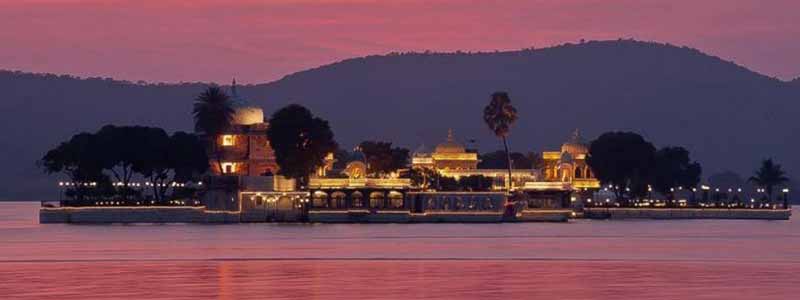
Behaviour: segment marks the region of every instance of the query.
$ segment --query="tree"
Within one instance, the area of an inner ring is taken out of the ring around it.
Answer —
[[[97,141],[94,135],[89,133],[81,133],[73,136],[69,141],[63,142],[55,148],[48,151],[37,164],[42,168],[46,174],[62,173],[69,178],[72,183],[76,183],[76,185],[70,185],[68,192],[80,201],[90,194],[102,185],[108,183],[108,178],[102,171],[102,165],[98,160],[97,145]],[[84,183],[95,183],[88,186]]]
[[[341,170],[345,168],[347,164],[348,163],[354,159],[354,155],[348,151],[344,149],[337,149],[337,150],[334,154],[334,160],[333,169],[337,170]]]
[[[587,162],[596,176],[604,185],[609,184],[613,185],[617,198],[627,204],[627,196],[641,197],[647,193],[647,181],[649,173],[653,167],[655,156],[655,147],[638,134],[630,132],[606,132],[591,143]]]
[[[459,186],[463,189],[469,191],[487,191],[491,190],[493,183],[493,178],[480,175],[471,175],[469,176],[461,177],[458,181]]]
[[[305,107],[295,104],[291,104],[279,110],[272,115],[266,135],[275,153],[276,161],[280,168],[279,174],[298,180],[301,186],[306,186],[309,176],[319,167],[324,165],[326,156],[336,151],[338,146],[334,139],[334,135],[327,121],[315,116]]]
[[[175,190],[174,183],[183,183],[197,178],[201,174],[208,170],[208,159],[202,142],[194,135],[183,132],[177,132],[168,137],[165,132],[159,128],[147,128],[147,135],[144,141],[146,146],[139,150],[145,154],[134,165],[134,170],[144,176],[150,184],[155,199],[160,202],[165,201],[167,192],[172,186]]]
[[[508,178],[512,178],[511,163],[511,158],[508,147],[507,140],[511,126],[517,121],[517,111],[511,104],[511,100],[506,92],[495,92],[491,97],[490,103],[484,108],[483,119],[491,131],[498,137],[502,139],[506,155],[508,170]],[[507,191],[510,193],[511,184],[507,182]]]
[[[222,91],[218,86],[209,87],[194,100],[193,113],[195,124],[195,131],[205,134],[212,144],[212,149],[220,171],[222,171],[222,153],[216,139],[220,135],[230,128],[235,111],[230,97]]]
[[[385,175],[389,173],[394,172],[406,166],[408,162],[408,158],[409,150],[404,148],[392,148],[392,142],[370,141],[364,141],[359,144],[359,148],[366,158],[366,162],[368,166],[368,172],[372,174],[381,175]]]
[[[772,196],[775,187],[788,182],[789,180],[782,168],[780,164],[775,164],[771,158],[762,161],[760,168],[754,172],[754,176],[749,177],[749,181],[760,187],[765,188],[767,195],[767,201],[772,202]]]
[[[437,178],[436,185],[436,190],[441,191],[457,191],[461,190],[461,186],[458,181],[454,177],[444,176],[440,176]]]
[[[667,195],[670,200],[674,200],[675,187],[685,187],[689,188],[694,187],[700,182],[700,177],[702,170],[700,164],[696,162],[691,162],[689,155],[689,151],[681,147],[665,147],[655,152],[654,165],[654,169],[651,176],[651,182],[654,190],[663,195]]]
[[[412,185],[420,188],[425,190],[436,185],[436,183],[440,175],[434,170],[427,168],[412,168],[406,175],[411,181]]]
[[[499,150],[482,154],[479,156],[480,160],[478,164],[478,168],[487,169],[504,169],[508,168],[508,161],[505,153],[503,150]],[[531,159],[536,156],[533,153],[525,154],[517,152],[513,152],[510,154],[512,167],[515,169],[529,169],[533,168],[533,162]]]
[[[99,130],[95,135],[98,142],[96,159],[98,159],[104,170],[109,170],[120,184],[118,191],[121,195],[123,200],[127,200],[129,195],[136,192],[132,188],[130,182],[135,172],[134,167],[135,164],[141,164],[141,160],[146,160],[150,154],[142,150],[146,142],[146,128],[138,126],[127,126],[119,127],[112,125],[106,125]]]
[[[169,175],[171,168],[171,163],[169,154],[170,148],[170,138],[164,130],[159,128],[139,127],[132,130],[136,132],[131,137],[135,143],[135,149],[137,153],[131,167],[133,171],[140,174],[150,183],[155,200],[161,203],[164,199],[164,195],[167,189]]]

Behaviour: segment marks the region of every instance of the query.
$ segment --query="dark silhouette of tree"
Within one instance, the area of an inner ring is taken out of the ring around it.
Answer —
[[[507,140],[511,126],[517,121],[517,111],[511,104],[511,100],[506,92],[495,92],[491,97],[490,103],[484,108],[483,119],[491,131],[498,137],[502,139],[507,159],[508,171],[509,178],[511,178],[511,158],[508,147]],[[507,187],[507,192],[510,192],[511,185],[509,180]]]
[[[504,169],[508,168],[508,162],[506,154],[503,150],[499,150],[482,154],[479,156],[480,160],[478,164],[478,168],[485,169]],[[515,169],[529,169],[533,168],[533,161],[530,159],[537,156],[533,153],[525,154],[517,152],[513,152],[510,154],[512,166]]]
[[[208,158],[202,141],[195,135],[179,131],[174,133],[170,138],[169,157],[174,173],[174,181],[179,182],[193,181],[198,179],[209,169]]]
[[[587,162],[598,179],[605,185],[610,184],[614,186],[614,191],[623,204],[628,204],[628,196],[640,197],[647,194],[647,181],[650,170],[654,167],[655,147],[638,134],[629,132],[609,132],[603,134],[591,143]]]
[[[675,189],[682,187],[691,188],[696,186],[700,183],[702,169],[699,163],[690,161],[689,151],[681,147],[665,147],[655,152],[654,168],[651,178],[651,183],[654,190],[659,193],[668,196],[668,200],[674,200]],[[671,201],[666,205],[672,205]]]
[[[159,128],[140,127],[130,128],[118,127],[118,130],[131,131],[136,133],[131,137],[135,143],[136,157],[132,164],[132,171],[141,174],[151,185],[153,196],[159,203],[163,202],[164,194],[167,188],[162,186],[168,184],[169,175],[171,167],[169,152],[170,148],[170,138],[164,130]]]
[[[315,116],[305,107],[295,104],[291,104],[279,110],[272,115],[267,132],[267,136],[275,153],[276,161],[279,166],[279,174],[297,180],[301,187],[305,187],[308,181],[308,177],[319,167],[324,165],[324,160],[327,155],[336,151],[338,146],[334,139],[334,135],[327,121]]]
[[[47,152],[39,163],[48,174],[61,172],[69,176],[73,182],[88,183],[96,183],[90,186],[80,185],[71,187],[69,192],[81,201],[86,193],[91,192],[96,195],[112,195],[114,191],[126,201],[130,195],[141,193],[132,187],[131,180],[135,173],[142,175],[151,185],[154,199],[163,201],[171,182],[183,182],[208,170],[208,159],[201,141],[195,135],[179,132],[170,137],[163,129],[150,127],[134,126],[119,126],[108,125],[103,127],[96,133],[83,133],[73,136],[70,140]],[[104,171],[112,173],[118,184],[113,185]]]
[[[461,186],[455,178],[447,176],[439,176],[435,183],[435,189],[438,191],[457,191],[461,190]]]
[[[493,178],[488,177],[481,175],[472,175],[468,176],[462,177],[457,181],[462,190],[469,191],[487,191],[491,190],[493,183]]]
[[[73,136],[69,141],[63,142],[55,148],[48,151],[37,163],[43,169],[46,174],[62,173],[70,179],[71,183],[75,183],[78,185],[70,185],[69,189],[69,193],[74,196],[77,200],[81,201],[95,189],[100,185],[105,186],[108,182],[108,178],[102,171],[102,164],[98,161],[97,144],[95,136],[89,133],[81,133]],[[91,183],[94,182],[94,186],[87,186],[83,183]]]
[[[177,187],[172,183],[183,183],[187,181],[197,179],[199,175],[208,170],[208,160],[203,143],[194,135],[183,132],[177,132],[168,137],[161,128],[145,128],[145,138],[141,141],[143,146],[140,150],[143,154],[135,164],[133,170],[143,175],[149,181],[155,200],[164,203],[167,193],[171,187],[174,191]]]
[[[544,160],[541,153],[535,152],[529,152],[525,154],[527,155],[526,156],[530,162],[532,170],[533,169],[542,169],[544,166]]]
[[[216,140],[218,136],[230,128],[235,111],[230,97],[222,91],[218,86],[209,87],[194,100],[193,113],[195,124],[195,131],[205,134],[212,144],[212,149],[220,171],[222,170],[222,153]]]
[[[337,170],[341,170],[345,168],[347,164],[353,160],[354,159],[354,155],[350,152],[344,149],[337,149],[337,150],[334,154],[334,160],[333,169]]]
[[[767,201],[771,203],[774,189],[777,186],[787,183],[789,180],[782,168],[780,164],[775,164],[773,160],[770,158],[762,161],[760,168],[754,172],[754,176],[749,177],[749,181],[758,186],[764,188],[767,194]]]
[[[435,171],[431,169],[427,168],[412,168],[405,176],[410,179],[413,186],[420,188],[424,190],[430,188],[436,188],[436,183],[440,175]]]
[[[404,148],[392,148],[392,142],[372,141],[364,141],[359,144],[359,148],[366,158],[366,162],[368,166],[368,172],[371,174],[380,175],[384,175],[396,171],[407,166],[409,150]]]
[[[134,165],[139,164],[144,160],[148,159],[149,153],[146,153],[141,150],[146,142],[146,128],[139,126],[127,126],[119,127],[112,125],[106,125],[95,134],[98,142],[98,153],[97,158],[101,163],[104,170],[110,171],[114,178],[120,185],[117,189],[123,200],[127,200],[128,196],[136,192],[131,185],[131,180],[135,173]]]

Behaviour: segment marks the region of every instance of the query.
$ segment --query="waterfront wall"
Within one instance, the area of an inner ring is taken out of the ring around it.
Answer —
[[[204,207],[62,207],[60,208],[40,208],[40,223],[44,224],[55,223],[97,224],[118,223],[232,223],[239,222],[239,212],[211,211],[206,211]]]
[[[592,219],[750,219],[773,220],[788,220],[791,215],[791,209],[748,209],[694,208],[584,208],[584,217]]]
[[[59,223],[96,224],[123,223],[230,223],[280,221],[280,219],[260,218],[248,218],[246,214],[235,211],[208,210],[204,207],[70,207],[52,208],[42,207],[40,211],[40,224]],[[569,210],[530,210],[526,209],[516,213],[514,218],[504,218],[503,213],[498,211],[470,212],[454,212],[442,211],[415,213],[405,210],[374,211],[366,210],[313,210],[308,212],[308,221],[318,223],[485,223],[508,222],[564,222],[576,216]],[[767,220],[788,220],[791,215],[791,210],[749,209],[704,209],[682,208],[671,209],[665,208],[586,208],[583,213],[578,215],[589,219],[744,219]],[[299,217],[290,221],[300,221]]]

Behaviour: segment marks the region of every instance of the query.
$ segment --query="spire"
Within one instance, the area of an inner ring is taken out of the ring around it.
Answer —
[[[577,144],[581,143],[582,141],[580,135],[579,129],[577,127],[573,132],[571,136],[570,142]]]
[[[231,90],[230,96],[232,97],[230,97],[235,107],[245,107],[249,106],[249,105],[248,101],[240,96],[238,92],[238,86],[235,78],[233,78],[231,85],[230,92]]]
[[[237,86],[235,78],[233,78],[231,88],[231,94],[234,99],[238,100],[239,98],[238,92],[237,90]]]
[[[455,139],[454,137],[452,128],[448,129],[448,134],[447,141],[452,143],[453,141],[454,143]]]

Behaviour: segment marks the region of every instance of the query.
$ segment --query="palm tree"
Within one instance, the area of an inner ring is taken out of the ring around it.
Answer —
[[[748,180],[758,186],[763,187],[766,191],[768,199],[771,203],[774,187],[785,183],[789,181],[789,178],[785,176],[785,173],[779,164],[775,164],[771,158],[763,160],[759,169],[755,172],[754,176],[750,177]]]
[[[507,159],[508,170],[507,191],[510,193],[512,177],[512,169],[510,154],[507,142],[507,137],[511,127],[517,119],[517,111],[511,104],[511,100],[506,92],[496,92],[492,94],[490,103],[484,108],[484,113],[483,117],[485,122],[491,131],[498,137],[502,139]]]
[[[193,114],[195,122],[195,131],[203,133],[212,140],[212,151],[214,152],[220,172],[222,172],[221,153],[217,144],[216,138],[230,127],[235,111],[230,97],[226,94],[218,87],[214,86],[210,86],[194,100]]]

